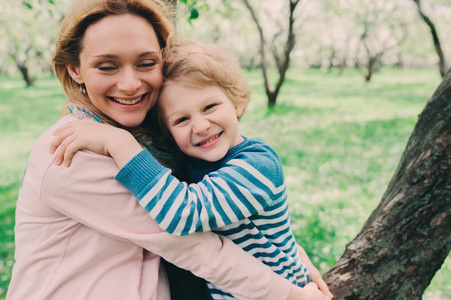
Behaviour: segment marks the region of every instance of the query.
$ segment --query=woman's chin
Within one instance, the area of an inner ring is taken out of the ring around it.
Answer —
[[[133,118],[126,118],[116,119],[116,123],[117,122],[121,125],[127,128],[133,128],[138,126],[141,125],[144,120],[145,116],[145,115],[143,116],[141,118],[141,116]]]

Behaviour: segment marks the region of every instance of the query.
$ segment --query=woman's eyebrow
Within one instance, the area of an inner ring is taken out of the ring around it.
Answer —
[[[110,54],[97,54],[99,55],[94,55],[94,57],[100,57],[105,58],[116,59],[120,57],[118,55]],[[148,51],[141,53],[138,57],[140,58],[145,56],[158,54],[159,56],[160,51]]]
[[[158,54],[159,56],[160,52],[161,51],[147,51],[139,55],[139,57],[145,57],[143,56]]]

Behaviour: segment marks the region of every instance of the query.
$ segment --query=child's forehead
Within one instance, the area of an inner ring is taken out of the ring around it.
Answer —
[[[159,102],[161,104],[162,102],[169,101],[173,103],[177,103],[190,102],[194,104],[210,102],[216,100],[225,100],[229,101],[233,103],[230,99],[227,94],[221,86],[212,84],[208,85],[194,85],[186,84],[175,81],[173,81],[164,86],[165,87],[161,90]]]
[[[208,82],[204,82],[192,80],[185,78],[178,78],[172,79],[166,81],[161,90],[169,89],[173,88],[182,89],[189,92],[194,93],[204,93],[205,91],[209,91],[220,90],[224,94],[224,89],[221,85]]]

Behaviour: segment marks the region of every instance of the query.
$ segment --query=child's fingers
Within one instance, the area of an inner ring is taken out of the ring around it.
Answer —
[[[54,136],[58,135],[61,132],[65,131],[65,130],[70,128],[83,121],[72,121],[70,122],[69,122],[56,129],[53,133]]]
[[[67,167],[69,167],[71,163],[71,161],[74,155],[77,151],[81,149],[81,148],[76,146],[75,143],[71,143],[71,144],[67,146],[66,150],[64,153],[64,165]]]
[[[69,135],[69,136],[62,139],[62,141],[60,141],[57,150],[56,148],[55,160],[55,164],[57,165],[61,165],[61,163],[65,160],[66,150],[69,145],[75,140],[76,136],[72,135]]]
[[[53,139],[50,145],[50,152],[52,155],[55,151],[66,138],[72,134],[73,134],[73,131],[66,130],[64,131],[60,131]]]

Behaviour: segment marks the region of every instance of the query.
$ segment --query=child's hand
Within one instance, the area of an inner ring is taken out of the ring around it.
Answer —
[[[71,122],[64,125],[53,132],[54,138],[51,144],[50,153],[56,153],[55,163],[59,165],[64,162],[64,166],[70,166],[73,155],[78,151],[86,149],[104,155],[109,155],[114,147],[119,147],[125,143],[131,138],[136,142],[130,133],[122,129],[117,128],[113,126],[103,124],[90,120],[80,120]]]
[[[297,244],[298,249],[302,261],[306,266],[309,271],[310,275],[311,281],[312,282],[317,284],[317,288],[325,294],[329,299],[333,299],[333,295],[330,291],[328,287],[317,268],[313,265],[304,249],[299,245]]]

